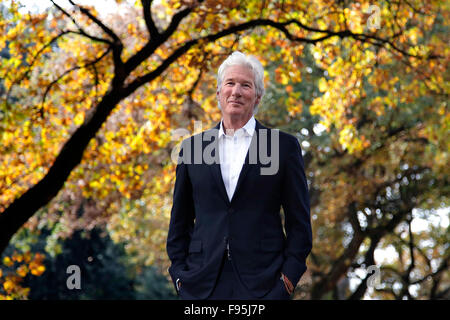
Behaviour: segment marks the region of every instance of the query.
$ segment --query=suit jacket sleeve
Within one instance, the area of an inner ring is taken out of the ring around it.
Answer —
[[[284,211],[285,217],[286,245],[284,254],[285,259],[282,270],[295,287],[303,274],[306,270],[306,259],[312,248],[312,235],[310,217],[309,195],[306,177],[304,170],[304,164],[300,146],[296,138],[290,137],[288,148],[288,154],[284,168],[283,184],[282,205]]]
[[[186,160],[183,156],[183,148],[186,142],[184,140],[180,153],[176,170],[176,178],[173,196],[173,202],[166,247],[170,259],[172,263],[169,269],[169,272],[176,288],[176,281],[178,277],[178,272],[186,268],[186,259],[188,255],[188,249],[193,229],[195,216],[191,182],[189,178]]]

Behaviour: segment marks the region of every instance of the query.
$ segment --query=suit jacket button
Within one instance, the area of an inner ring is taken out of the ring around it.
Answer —
[[[231,214],[235,212],[236,211],[232,208],[229,208],[228,210],[229,211],[227,212]]]

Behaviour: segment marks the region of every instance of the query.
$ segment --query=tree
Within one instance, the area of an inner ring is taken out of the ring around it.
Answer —
[[[77,231],[62,244],[61,252],[53,257],[49,255],[45,260],[46,270],[40,277],[27,277],[22,285],[30,288],[29,299],[40,300],[104,299],[134,299],[133,281],[125,263],[123,249],[120,245],[115,244],[107,237],[101,235],[102,231],[98,229],[94,229],[89,232]],[[71,273],[66,270],[72,265],[80,267],[80,289],[66,287]],[[34,246],[33,251],[43,251],[47,234],[46,230],[42,230],[39,240]]]
[[[447,247],[448,239],[445,226],[423,227],[421,231],[412,232],[411,222],[431,220],[436,214],[425,209],[447,206],[448,190],[445,182],[447,177],[433,160],[441,151],[426,152],[436,146],[427,139],[417,137],[425,119],[433,123],[441,120],[439,115],[425,117],[424,113],[431,112],[432,106],[441,104],[442,97],[432,91],[395,108],[386,105],[382,116],[371,111],[370,103],[385,95],[385,91],[378,89],[370,84],[371,76],[376,76],[376,71],[361,80],[365,98],[351,105],[359,121],[358,130],[367,138],[371,145],[362,152],[350,152],[339,144],[339,132],[334,125],[327,130],[320,123],[321,118],[306,107],[321,95],[320,79],[330,72],[319,67],[313,56],[314,47],[305,48],[302,60],[302,82],[293,85],[287,97],[284,85],[276,81],[276,74],[268,90],[269,97],[263,105],[259,118],[271,127],[281,128],[296,135],[301,140],[309,182],[313,224],[314,245],[308,264],[310,270],[304,278],[296,293],[296,297],[360,299],[369,293],[371,297],[386,298],[433,298],[444,298],[449,288],[448,260],[450,256]],[[399,258],[387,262],[380,256],[385,248],[394,248],[399,251]],[[380,269],[380,284],[370,284],[370,265]],[[349,279],[355,284],[351,291],[338,294],[339,287]],[[403,65],[395,61],[385,69],[395,70]],[[404,78],[401,85],[409,85]],[[398,150],[401,145],[403,151]]]
[[[174,143],[170,130],[182,126],[192,129],[194,119],[208,125],[221,117],[215,105],[213,71],[231,50],[240,49],[257,55],[267,65],[279,62],[274,71],[276,81],[285,86],[286,98],[282,107],[289,112],[276,122],[296,133],[305,124],[295,118],[308,108],[312,116],[318,116],[327,133],[317,137],[312,135],[317,122],[310,117],[306,128],[318,144],[309,149],[305,155],[311,165],[312,196],[317,207],[317,225],[332,221],[337,230],[318,226],[316,244],[323,244],[327,251],[318,252],[318,265],[335,266],[329,270],[318,270],[314,296],[323,297],[351,267],[365,239],[370,238],[373,244],[366,257],[381,240],[376,231],[386,225],[374,223],[372,230],[360,230],[358,216],[364,215],[365,209],[397,179],[395,174],[421,175],[431,173],[423,182],[437,174],[441,175],[432,189],[426,188],[435,198],[431,207],[436,207],[448,190],[438,190],[439,183],[447,178],[448,138],[447,84],[444,78],[448,59],[442,39],[449,11],[436,0],[423,5],[416,1],[381,1],[375,13],[369,14],[369,2],[325,1],[304,2],[292,1],[163,1],[158,6],[143,0],[125,14],[103,19],[93,8],[77,6],[72,0],[72,11],[55,4],[52,12],[22,16],[15,2],[8,5],[11,17],[2,20],[0,45],[8,46],[9,58],[3,58],[0,73],[5,88],[0,110],[2,119],[2,171],[0,175],[0,253],[14,234],[27,221],[27,228],[35,228],[41,220],[53,221],[76,228],[91,228],[100,223],[107,223],[113,238],[129,240],[131,251],[151,252],[150,261],[164,262],[163,246],[174,168],[169,158]],[[393,160],[388,168],[380,163],[390,150],[403,150],[405,143],[395,138],[414,131],[413,143],[426,142],[407,158],[425,151],[428,165],[415,168]],[[315,94],[302,102],[304,70],[302,55],[309,51],[322,76],[311,79]],[[344,253],[325,243],[345,236],[345,226],[351,226],[353,233]],[[394,222],[390,234],[408,213],[403,213]],[[433,102],[417,103],[424,95],[433,96]],[[380,26],[369,23],[376,14],[380,16]],[[433,116],[419,123],[415,120],[431,112]],[[148,240],[150,250],[142,250],[143,238]],[[378,181],[378,170],[390,171]],[[378,184],[363,185],[369,176]],[[75,213],[80,206],[86,209],[81,217]],[[396,207],[400,202],[387,201],[386,206]],[[408,207],[424,203],[416,198]],[[417,109],[411,117],[411,105]]]
[[[102,299],[136,299],[142,296],[146,299],[172,299],[176,297],[169,286],[165,278],[153,268],[139,268],[128,262],[128,258],[122,245],[113,243],[111,239],[101,229],[95,228],[89,232],[81,231],[76,232],[62,244],[61,253],[48,257],[45,262],[46,270],[41,277],[34,277],[28,276],[23,283],[24,286],[31,288],[28,298],[34,300],[64,300],[81,299],[86,300],[93,299],[97,300]],[[80,269],[80,289],[69,289],[66,283],[71,274],[66,272],[69,265],[77,265]],[[37,245],[42,247],[33,249],[33,251],[43,251],[46,242],[45,231],[40,236]]]
[[[29,257],[30,261],[29,265],[34,269],[27,273],[24,267],[19,267],[17,277],[21,278],[20,289],[18,284],[14,285],[16,295],[9,293],[12,298],[39,300],[52,300],[127,299],[175,299],[176,295],[171,284],[153,267],[145,267],[133,264],[121,243],[114,243],[104,230],[96,227],[90,231],[79,230],[75,232],[59,246],[46,250],[49,244],[49,229],[41,229],[39,234],[31,236],[22,228],[16,246],[20,241],[20,248],[27,252],[41,252],[48,251],[49,253],[42,262],[40,276],[36,277],[38,259]],[[67,284],[73,274],[70,270],[70,266],[75,266],[79,268],[80,288],[69,288]],[[12,256],[12,261],[18,261],[21,256],[27,259],[27,255],[18,255],[18,249],[10,245],[6,251],[17,251]],[[36,257],[42,259],[44,255],[40,254]],[[6,287],[13,287],[12,283]],[[8,268],[3,269],[6,273]]]

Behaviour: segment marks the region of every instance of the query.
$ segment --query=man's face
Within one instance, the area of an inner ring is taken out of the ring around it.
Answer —
[[[217,96],[221,106],[223,114],[232,117],[239,116],[248,120],[252,116],[254,107],[260,99],[256,95],[256,91],[253,74],[251,70],[244,66],[237,65],[228,67],[225,72],[223,81],[221,86],[217,92]]]

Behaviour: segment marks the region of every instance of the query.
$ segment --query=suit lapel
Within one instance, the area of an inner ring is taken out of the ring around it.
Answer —
[[[268,129],[263,126],[256,120],[255,129],[249,148],[247,152],[245,160],[238,179],[237,185],[231,201],[228,199],[228,195],[224,184],[220,166],[220,163],[214,163],[209,166],[212,172],[213,177],[219,188],[220,193],[225,202],[230,205],[236,197],[241,187],[246,176],[251,168],[255,168],[259,167],[258,147],[259,136],[260,132],[258,131],[261,129]],[[220,121],[219,124],[214,127],[214,129],[217,129],[215,133],[214,141],[213,143],[217,144],[214,149],[220,152],[218,145],[218,131],[220,127]],[[256,156],[256,159],[250,159],[250,154],[251,150],[254,150],[254,156]]]
[[[227,204],[230,204],[226,190],[223,180],[221,172],[220,164],[219,163],[215,163],[211,165],[210,166],[213,176],[219,188],[220,193],[222,197]]]
[[[251,142],[248,150],[246,156],[243,166],[240,173],[235,191],[231,200],[231,204],[232,203],[239,191],[247,174],[251,171],[250,169],[259,167],[259,158],[258,156],[259,152],[258,148],[259,148],[258,144],[259,138],[259,130],[264,127],[257,121],[256,121],[254,134],[253,134]],[[253,158],[256,156],[257,159],[250,159],[250,153],[252,153]]]
[[[210,165],[209,166],[212,172],[213,177],[219,189],[219,191],[221,195],[225,202],[229,205],[230,203],[223,180],[222,173],[221,175],[220,160],[218,163],[214,163]],[[218,145],[218,131],[220,127],[220,121],[219,124],[214,127],[214,129],[216,129],[214,137],[214,141],[213,143],[215,144],[213,153],[216,149],[218,153],[219,152],[220,152]],[[220,157],[217,158],[220,159]]]

